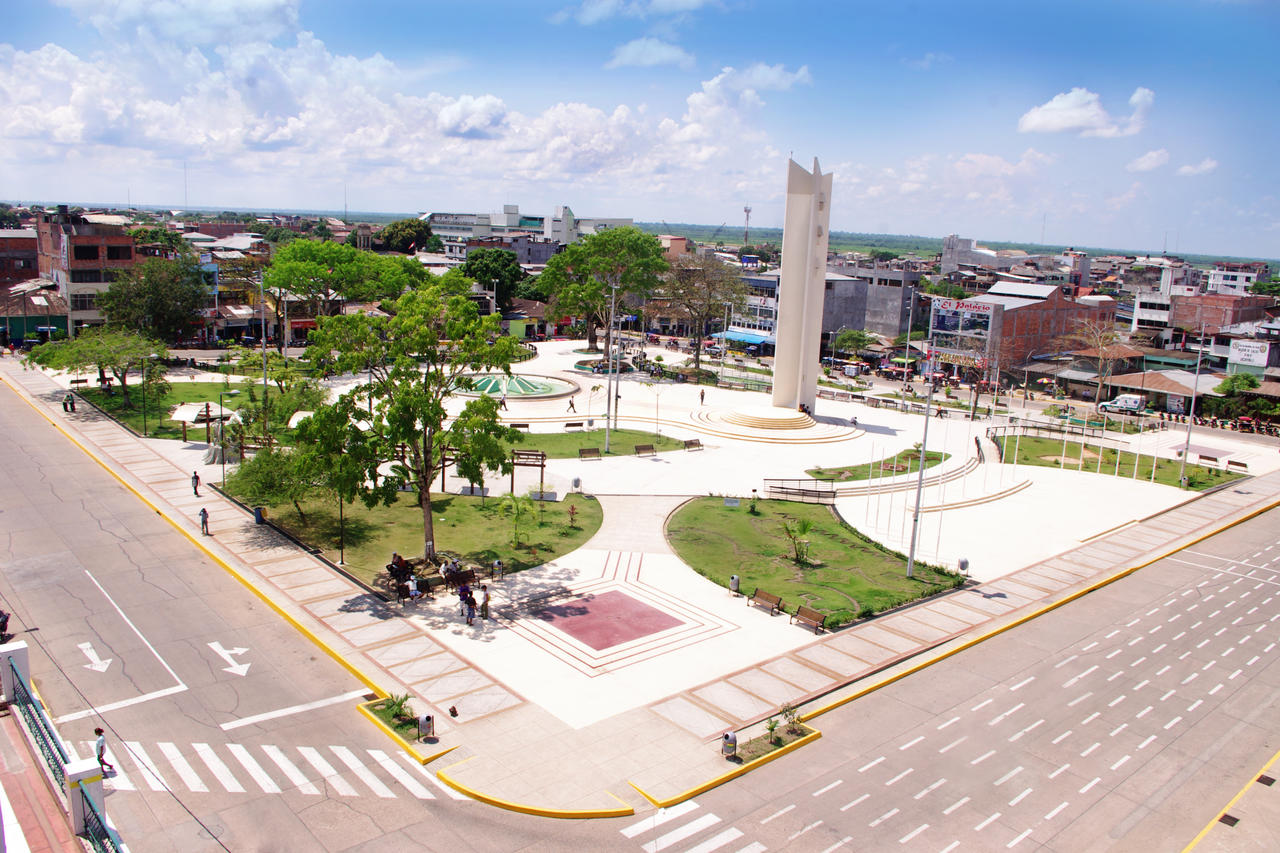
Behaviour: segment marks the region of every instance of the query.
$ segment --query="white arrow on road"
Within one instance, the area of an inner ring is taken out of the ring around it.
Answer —
[[[106,671],[114,660],[112,659],[101,659],[96,651],[90,642],[84,642],[77,645],[86,655],[90,662],[82,666],[101,673]]]
[[[241,647],[230,649],[224,649],[219,642],[212,642],[207,645],[229,665],[222,670],[241,676],[245,676],[251,664],[247,663],[237,663],[234,656],[247,653],[249,649]]]

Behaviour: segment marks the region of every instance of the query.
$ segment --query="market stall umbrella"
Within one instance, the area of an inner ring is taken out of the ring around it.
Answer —
[[[917,359],[906,357],[895,357],[891,359],[894,363],[903,364],[909,364],[913,363]]]
[[[1045,384],[1052,383],[1056,381],[1053,377],[1043,377],[1035,381],[1041,384]]]

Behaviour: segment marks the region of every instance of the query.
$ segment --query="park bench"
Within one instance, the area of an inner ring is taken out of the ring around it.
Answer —
[[[591,448],[579,448],[578,453],[580,459],[602,459],[600,448]]]
[[[688,451],[695,450],[702,450],[703,448],[700,439],[690,439],[684,441],[684,449]]]
[[[1232,471],[1236,471],[1242,473],[1247,473],[1248,469],[1248,466],[1246,462],[1233,460],[1228,460],[1226,463],[1227,470]]]
[[[86,386],[90,380],[84,378],[78,378],[70,380],[70,386]]]
[[[475,569],[463,569],[452,574],[448,577],[444,579],[444,583],[451,588],[458,588],[464,584],[473,584],[477,581]]]
[[[801,605],[791,617],[791,622],[799,622],[806,625],[813,626],[815,634],[820,633],[824,626],[825,620],[827,616],[811,608]]]
[[[654,444],[639,444],[635,446],[635,455],[656,455],[656,450]]]
[[[578,421],[576,422],[566,422],[565,427],[567,429],[574,429],[572,428],[583,429],[584,427],[584,421]]]
[[[783,612],[783,602],[781,597],[764,591],[757,587],[748,599],[748,605],[756,605],[769,606],[771,615],[781,612]]]
[[[526,431],[530,430],[530,423],[512,423],[508,426],[513,429]]]

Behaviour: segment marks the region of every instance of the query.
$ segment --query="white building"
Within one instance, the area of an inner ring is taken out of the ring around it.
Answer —
[[[558,205],[551,216],[543,216],[522,214],[517,205],[504,205],[501,212],[484,214],[476,213],[423,213],[418,217],[429,222],[433,232],[447,242],[452,238],[464,241],[468,239],[515,234],[538,234],[546,239],[563,244],[573,243],[582,237],[611,228],[633,225],[631,218],[578,218],[568,206]]]

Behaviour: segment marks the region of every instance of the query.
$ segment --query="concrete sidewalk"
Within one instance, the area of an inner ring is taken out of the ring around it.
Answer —
[[[413,608],[389,604],[332,571],[218,496],[194,497],[187,467],[170,460],[172,442],[146,441],[85,406],[72,417],[61,413],[62,388],[46,375],[3,363],[0,375],[146,500],[325,645],[387,692],[410,693],[415,710],[435,710],[442,747],[458,747],[434,765],[463,786],[491,797],[550,810],[616,809],[620,799],[637,809],[648,807],[629,782],[658,799],[671,798],[726,771],[714,742],[724,730],[750,728],[785,704],[810,702],[911,657],[988,631],[1207,532],[1280,499],[1280,473],[1258,477],[1176,507],[994,580],[893,612],[822,637],[745,603],[685,567],[665,544],[665,519],[685,496],[601,495],[605,523],[584,548],[495,585],[495,619],[469,629],[456,618],[456,605],[442,598]],[[614,600],[668,617],[665,627],[602,649],[540,617],[549,608]],[[758,447],[704,451],[707,466],[752,468],[762,449]],[[1012,525],[1034,523],[1014,501],[989,510],[987,517]],[[200,537],[196,513],[209,507],[213,537]],[[219,479],[212,465],[201,476]]]

